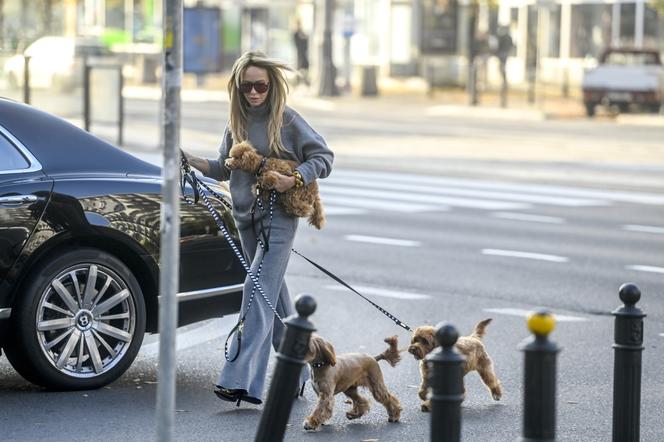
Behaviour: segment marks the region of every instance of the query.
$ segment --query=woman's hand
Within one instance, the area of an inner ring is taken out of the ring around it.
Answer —
[[[206,176],[209,172],[209,164],[207,160],[203,158],[197,157],[190,154],[188,152],[182,151],[182,153],[191,166],[199,170]]]
[[[292,188],[295,184],[295,177],[289,176],[284,175],[277,172],[273,172],[277,178],[276,185],[275,183],[274,188],[277,192],[282,193]]]

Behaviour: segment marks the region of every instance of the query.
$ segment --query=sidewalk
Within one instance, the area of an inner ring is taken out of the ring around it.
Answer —
[[[430,94],[425,79],[418,77],[400,79],[384,78],[379,80],[377,96],[362,96],[358,87],[347,93],[342,92],[338,97],[319,97],[315,88],[292,87],[289,99],[296,106],[301,104],[322,111],[351,109],[358,113],[373,113],[378,109],[391,110],[407,110],[415,113],[419,110],[425,110],[429,116],[457,116],[462,117],[536,121],[551,120],[588,120],[581,98],[577,92],[571,93],[569,97],[564,97],[556,90],[549,89],[546,95],[537,96],[534,103],[529,102],[526,92],[515,88],[508,93],[507,108],[500,107],[500,95],[498,90],[479,91],[477,105],[470,105],[467,92],[461,88],[437,88]],[[197,86],[192,77],[184,76],[181,95],[183,102],[228,102],[227,87],[227,78],[222,76],[210,77],[203,86]],[[664,127],[664,115],[642,113],[613,115],[599,108],[594,120],[612,122],[629,125]],[[161,95],[160,84],[140,86],[126,86],[124,92],[125,98],[159,100]]]

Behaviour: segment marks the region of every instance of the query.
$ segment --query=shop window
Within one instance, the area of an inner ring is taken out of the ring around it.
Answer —
[[[656,11],[652,8],[646,6],[645,10],[644,19],[644,36],[643,43],[645,48],[657,48],[658,28],[658,15]],[[662,30],[663,34],[664,32],[664,27]],[[663,23],[663,28],[664,26],[664,21]]]
[[[635,22],[636,8],[635,3],[624,3],[620,5],[620,35],[619,40],[620,46],[633,46],[635,41]]]
[[[610,42],[611,16],[611,5],[599,4],[584,4],[580,5],[572,5],[571,18],[571,45],[570,49],[571,57],[576,58],[583,58],[588,57],[597,58]]]
[[[548,45],[546,53],[546,57],[556,58],[560,58],[560,43],[561,13],[561,5],[556,5],[549,8],[549,20]]]
[[[125,25],[125,21],[124,0],[106,0],[105,4],[106,8],[105,21],[105,27],[110,28],[124,29]]]

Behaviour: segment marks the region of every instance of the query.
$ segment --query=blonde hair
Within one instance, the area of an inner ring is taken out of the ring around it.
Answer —
[[[267,132],[269,148],[272,153],[278,154],[286,151],[281,139],[281,130],[283,123],[283,115],[286,105],[286,101],[289,90],[288,84],[284,74],[286,70],[292,71],[291,67],[284,63],[269,58],[260,52],[246,52],[234,62],[228,85],[228,90],[230,101],[230,129],[234,144],[247,139],[247,121],[249,105],[240,90],[243,75],[247,68],[253,66],[267,70],[269,83],[268,96],[266,100],[269,110],[269,115]]]

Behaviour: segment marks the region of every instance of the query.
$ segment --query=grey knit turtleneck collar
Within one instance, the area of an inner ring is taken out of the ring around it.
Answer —
[[[255,118],[263,118],[267,116],[269,112],[269,105],[266,100],[262,105],[255,107],[248,107],[247,112],[250,117]]]

